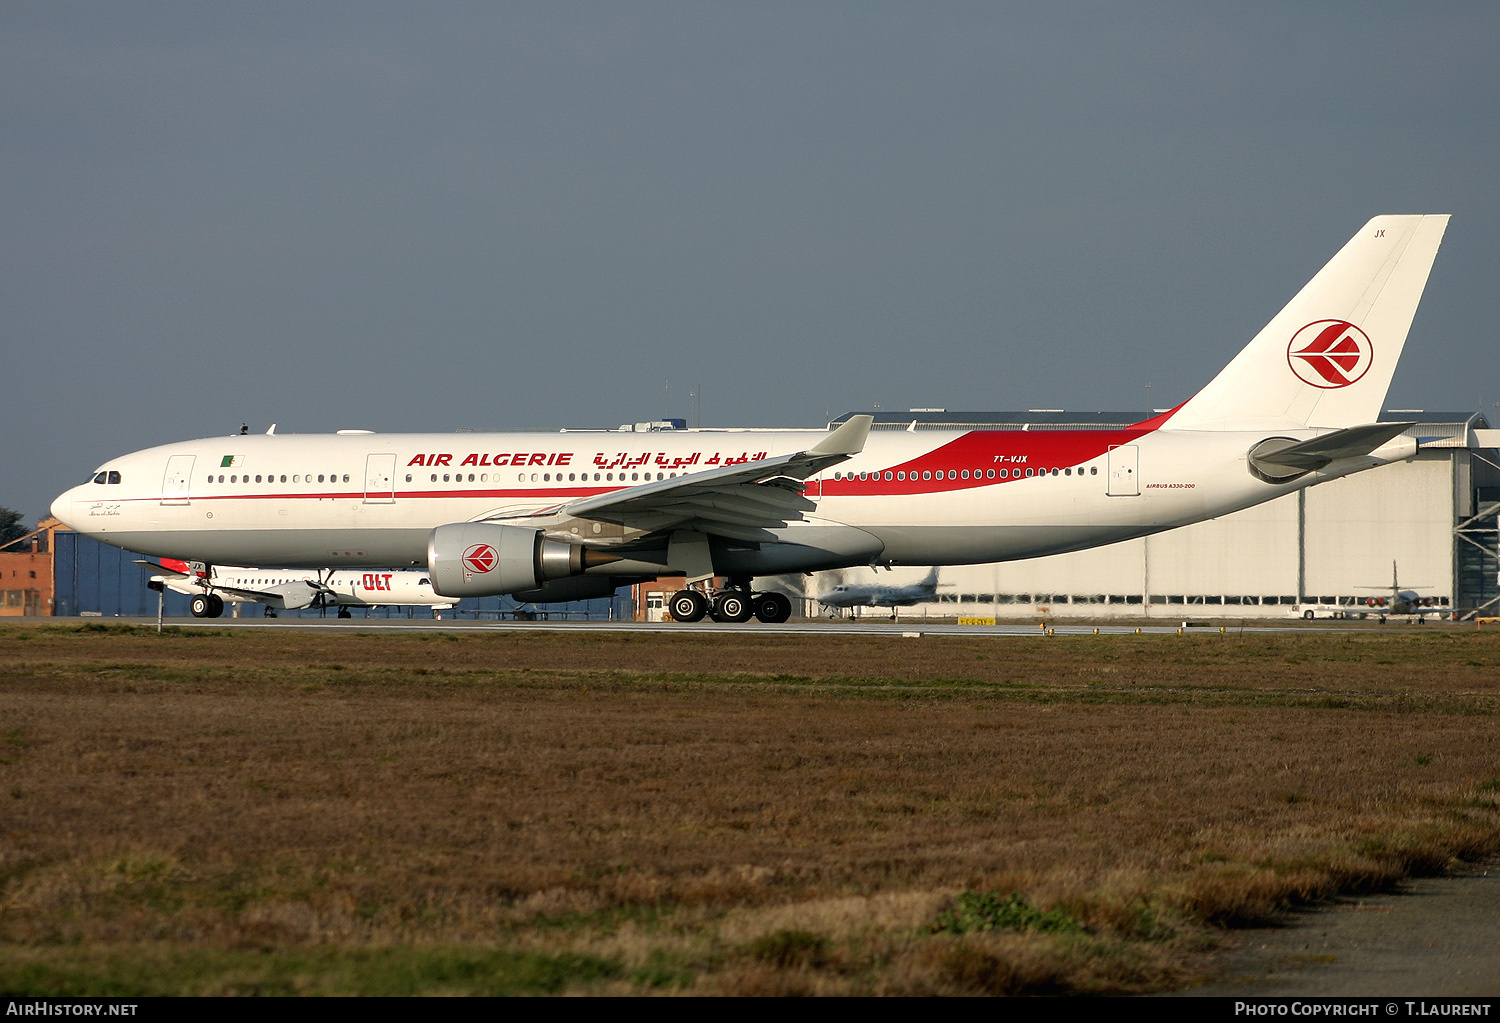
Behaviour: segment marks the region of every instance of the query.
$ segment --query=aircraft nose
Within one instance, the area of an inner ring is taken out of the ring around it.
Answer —
[[[73,496],[74,490],[70,489],[57,497],[50,505],[50,514],[56,519],[71,527]]]

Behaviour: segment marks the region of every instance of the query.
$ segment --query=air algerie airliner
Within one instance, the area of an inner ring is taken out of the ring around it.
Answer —
[[[436,593],[451,598],[503,594],[538,603],[602,596],[631,581],[683,575],[688,585],[669,602],[675,620],[784,621],[791,612],[787,598],[753,588],[755,577],[865,566],[974,564],[1036,557],[1109,544],[1233,512],[1327,480],[1414,456],[1417,444],[1404,422],[1376,422],[1447,223],[1447,216],[1393,215],[1373,218],[1201,391],[1170,411],[1122,429],[1075,431],[875,431],[868,416],[853,416],[831,431],[776,430],[404,435],[350,431],[318,436],[233,436],[168,444],[112,459],[53,503],[52,514],[83,534],[144,554],[231,565],[418,568],[427,572]]]

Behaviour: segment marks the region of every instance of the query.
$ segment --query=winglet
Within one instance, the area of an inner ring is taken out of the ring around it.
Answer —
[[[850,456],[860,453],[864,446],[873,422],[873,416],[865,414],[852,416],[807,452],[813,455],[839,455]]]

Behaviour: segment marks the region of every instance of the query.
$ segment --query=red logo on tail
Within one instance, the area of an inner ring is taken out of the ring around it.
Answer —
[[[489,573],[496,565],[498,560],[497,553],[491,545],[481,543],[470,547],[462,554],[462,560],[467,572],[475,574]]]
[[[1320,320],[1301,328],[1292,338],[1288,347],[1288,363],[1293,372],[1308,385],[1324,389],[1334,389],[1349,386],[1363,377],[1373,361],[1373,346],[1367,335],[1359,328],[1344,320]]]

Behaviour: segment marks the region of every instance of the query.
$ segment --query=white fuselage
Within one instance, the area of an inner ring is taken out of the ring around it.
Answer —
[[[428,533],[441,524],[522,516],[558,538],[602,546],[640,538],[609,524],[545,513],[568,502],[711,468],[809,449],[826,435],[818,431],[697,431],[578,433],[233,436],[169,444],[113,459],[98,470],[106,482],[77,485],[54,501],[53,514],[78,531],[132,551],[217,564],[352,567],[426,566]],[[714,554],[716,569],[754,575],[869,565],[943,565],[1014,560],[1092,547],[1222,515],[1309,485],[1414,453],[1410,443],[1333,463],[1288,483],[1268,484],[1248,470],[1246,452],[1269,436],[1308,439],[1326,431],[1313,429],[1165,430],[1152,421],[1125,430],[874,431],[859,454],[805,481],[817,510],[777,531],[778,543],[730,545]]]
[[[407,570],[355,570],[335,571],[250,568],[214,566],[201,575],[195,571],[185,575],[153,576],[174,592],[190,595],[213,592],[227,603],[280,603],[249,595],[300,582],[316,585],[322,598],[319,602],[325,606],[355,607],[408,606],[451,607],[452,599],[435,594],[427,573]]]

